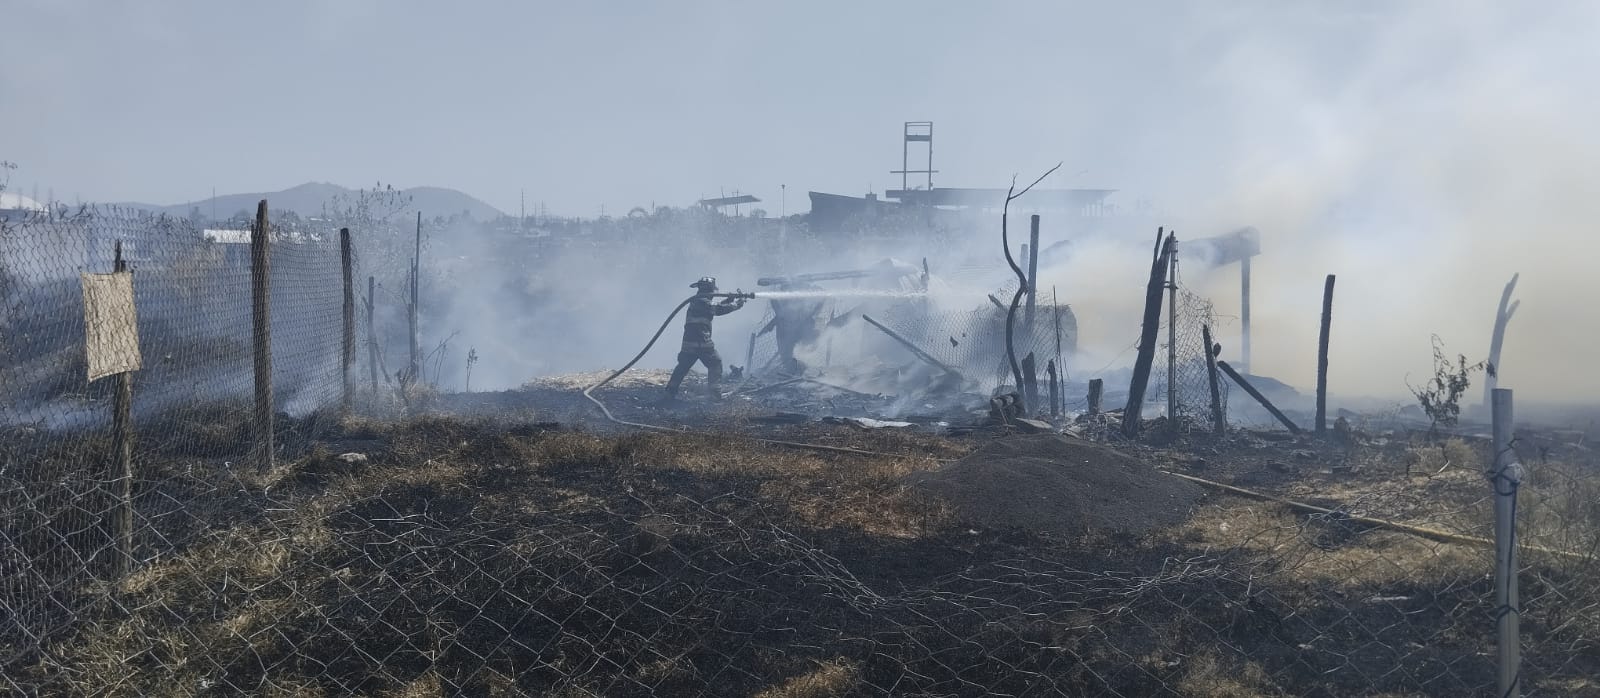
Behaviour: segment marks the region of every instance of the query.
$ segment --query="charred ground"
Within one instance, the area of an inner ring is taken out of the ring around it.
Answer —
[[[604,428],[561,388],[440,400],[473,406],[474,415],[385,422],[346,421],[310,444],[308,455],[263,476],[173,453],[138,490],[140,513],[171,538],[140,540],[147,565],[118,584],[56,585],[54,610],[76,621],[30,656],[5,652],[12,679],[47,694],[497,695],[686,694],[817,696],[853,694],[1294,695],[1465,695],[1493,684],[1490,554],[1475,545],[1424,538],[1353,521],[1351,515],[1391,520],[1460,535],[1483,535],[1488,528],[1480,446],[1467,439],[1433,443],[1406,433],[1358,433],[1346,444],[1329,444],[1244,432],[1222,439],[1180,433],[1162,447],[977,431],[958,436],[815,422],[784,424],[748,401],[663,413],[642,406],[651,385],[607,392],[607,403],[696,428],[693,433],[643,434]],[[1524,586],[1529,684],[1554,695],[1595,695],[1600,624],[1591,583],[1595,559],[1530,552]],[[1529,439],[1529,463],[1544,458],[1544,478],[1526,493],[1529,545],[1593,551],[1595,494],[1556,474],[1596,465],[1581,444]],[[1015,520],[1005,498],[915,484],[1009,470],[1010,481],[968,480],[1034,497],[1119,505],[1141,525],[1109,525],[1106,518],[1048,527]],[[1336,515],[1305,514],[1282,504],[1182,486],[1155,492],[1163,468],[1337,509]],[[1040,467],[1065,451],[1091,471],[1126,468],[1132,479],[1045,477],[1007,466],[1020,456]],[[857,449],[873,455],[783,447],[762,438]],[[47,519],[14,530],[49,530]]]

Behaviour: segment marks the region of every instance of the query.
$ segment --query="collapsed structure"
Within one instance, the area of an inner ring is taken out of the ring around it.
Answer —
[[[984,402],[993,395],[1013,391],[1006,355],[1006,319],[1010,308],[997,299],[1014,294],[1015,285],[987,294],[962,293],[931,273],[925,261],[920,267],[890,257],[864,269],[816,272],[762,278],[757,283],[777,291],[758,293],[770,306],[751,338],[746,358],[751,376],[768,382],[812,377],[865,392],[897,395],[906,406],[953,406],[957,402]],[[1042,379],[1048,366],[1052,372],[1077,350],[1077,322],[1071,308],[1050,297],[1036,306],[1029,322],[1018,309],[1012,341],[1017,357],[1033,356]]]

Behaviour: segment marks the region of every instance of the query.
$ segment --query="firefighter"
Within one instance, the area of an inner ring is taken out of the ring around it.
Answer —
[[[717,386],[722,374],[722,362],[715,348],[712,337],[712,322],[714,317],[730,313],[743,307],[745,298],[725,298],[719,303],[712,303],[713,294],[717,291],[716,280],[711,277],[704,277],[690,286],[697,289],[697,294],[690,302],[687,309],[683,338],[676,367],[667,386],[666,402],[674,401],[682,381],[697,361],[703,363],[708,373],[707,386],[709,395],[714,399],[722,398]]]

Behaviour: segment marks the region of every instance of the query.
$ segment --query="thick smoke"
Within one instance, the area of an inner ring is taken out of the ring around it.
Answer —
[[[1600,94],[1580,86],[1600,65],[1600,45],[1592,39],[1600,8],[1592,3],[1542,3],[1535,11],[1499,2],[1355,4],[1196,7],[1169,58],[1191,102],[1172,104],[1171,132],[1157,136],[1163,144],[1187,141],[1153,161],[1143,179],[1182,239],[1221,234],[1247,224],[1261,229],[1264,251],[1253,267],[1253,370],[1305,388],[1312,386],[1323,275],[1337,273],[1332,354],[1333,390],[1344,395],[1399,397],[1431,376],[1430,334],[1438,333],[1449,352],[1485,359],[1495,303],[1506,280],[1522,271],[1517,294],[1523,303],[1508,333],[1500,383],[1540,400],[1588,400],[1600,386],[1588,358],[1600,327],[1586,302],[1593,244],[1585,228],[1600,212],[1594,163],[1600,156]],[[1135,339],[1143,279],[1154,228],[1078,247],[1070,262],[1046,274],[1076,304],[1090,347],[1113,358]],[[1217,301],[1219,314],[1238,314],[1238,269],[1183,268],[1185,281]],[[1227,359],[1239,356],[1235,331],[1220,333]]]
[[[1046,211],[1045,243],[1075,239],[1071,255],[1042,271],[1081,318],[1080,374],[1129,360],[1154,227],[1165,223],[1186,240],[1256,226],[1265,249],[1255,266],[1253,370],[1304,388],[1312,385],[1322,275],[1338,273],[1332,360],[1335,392],[1405,398],[1405,383],[1426,380],[1434,332],[1450,352],[1485,358],[1494,304],[1505,281],[1519,271],[1521,308],[1507,335],[1501,383],[1543,400],[1588,400],[1600,386],[1586,358],[1600,331],[1586,305],[1587,225],[1594,217],[1600,95],[1587,87],[1600,64],[1600,4],[1571,0],[1522,5],[1487,0],[1313,3],[1247,2],[974,5],[931,14],[893,3],[810,5],[734,15],[709,5],[623,20],[576,11],[548,40],[524,41],[529,21],[478,17],[453,40],[533,51],[502,62],[458,63],[470,50],[414,51],[418,41],[439,40],[440,16],[469,16],[444,6],[332,21],[286,9],[264,19],[285,42],[318,37],[323,50],[235,64],[244,54],[212,51],[219,61],[197,61],[169,32],[213,43],[241,22],[229,13],[179,13],[157,24],[122,13],[68,11],[47,3],[22,4],[10,63],[66,45],[82,61],[48,61],[0,79],[7,94],[31,95],[6,111],[8,131],[31,134],[3,156],[97,199],[178,197],[171,188],[250,190],[312,178],[350,179],[354,170],[466,188],[511,209],[510,191],[525,185],[566,212],[641,205],[652,196],[681,206],[727,180],[775,200],[784,181],[792,214],[804,189],[849,193],[885,184],[900,159],[899,122],[927,118],[938,123],[940,186],[999,186],[1066,161],[1044,187],[1110,187],[1124,211],[1153,200],[1162,214],[1119,222],[1091,240]],[[458,331],[441,366],[443,387],[463,385],[467,350],[477,349],[473,388],[512,387],[535,375],[619,365],[636,352],[699,275],[748,288],[759,274],[853,268],[885,258],[929,262],[936,276],[977,261],[1000,269],[996,214],[971,225],[961,246],[877,244],[846,235],[791,246],[775,257],[752,259],[747,245],[714,220],[682,211],[641,231],[628,252],[585,240],[531,252],[484,233],[437,230],[424,280],[424,350]],[[334,76],[310,85],[335,111],[258,111],[220,122],[207,110],[153,109],[189,98],[169,90],[221,80],[275,84],[304,65]],[[90,113],[109,83],[129,127],[167,136],[131,140],[58,117]],[[1238,312],[1235,270],[1188,266],[1183,277],[1227,315]],[[729,362],[737,364],[760,305],[718,321],[717,340]],[[623,47],[573,70],[562,51],[592,45]],[[670,365],[678,328],[670,327],[643,367]],[[680,89],[680,75],[712,75],[741,89]],[[380,273],[391,313],[404,275]],[[1223,318],[1219,341],[1237,359],[1237,327]],[[182,67],[189,79],[126,91]],[[442,124],[466,124],[460,139],[438,138]],[[476,99],[417,98],[417,94],[476,93]],[[165,53],[129,50],[137,45],[177,46]],[[371,51],[393,68],[374,74]],[[176,144],[201,150],[153,153]],[[331,51],[359,45],[361,57]]]

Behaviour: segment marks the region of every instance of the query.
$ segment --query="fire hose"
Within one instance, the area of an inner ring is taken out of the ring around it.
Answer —
[[[631,422],[616,418],[602,402],[592,395],[592,391],[605,386],[628,370],[644,357],[659,339],[677,315],[691,302],[700,296],[696,295],[685,299],[672,310],[652,337],[638,354],[620,368],[601,381],[583,390],[582,395],[596,405],[608,420],[623,425],[650,430],[672,432],[679,430],[653,425]],[[752,293],[737,292],[733,293],[712,293],[712,297],[752,299],[756,296]]]
[[[691,296],[678,304],[669,314],[655,333],[638,354],[620,368],[599,382],[583,390],[582,395],[598,407],[604,416],[613,423],[650,431],[670,433],[690,433],[687,429],[668,427],[624,420],[616,417],[592,392],[608,384],[631,368],[646,355],[678,314],[698,296]],[[756,442],[793,448],[858,455],[879,456],[891,456],[896,455],[844,447],[756,438]],[[744,299],[754,299],[756,294],[748,292],[712,293],[712,297]]]

